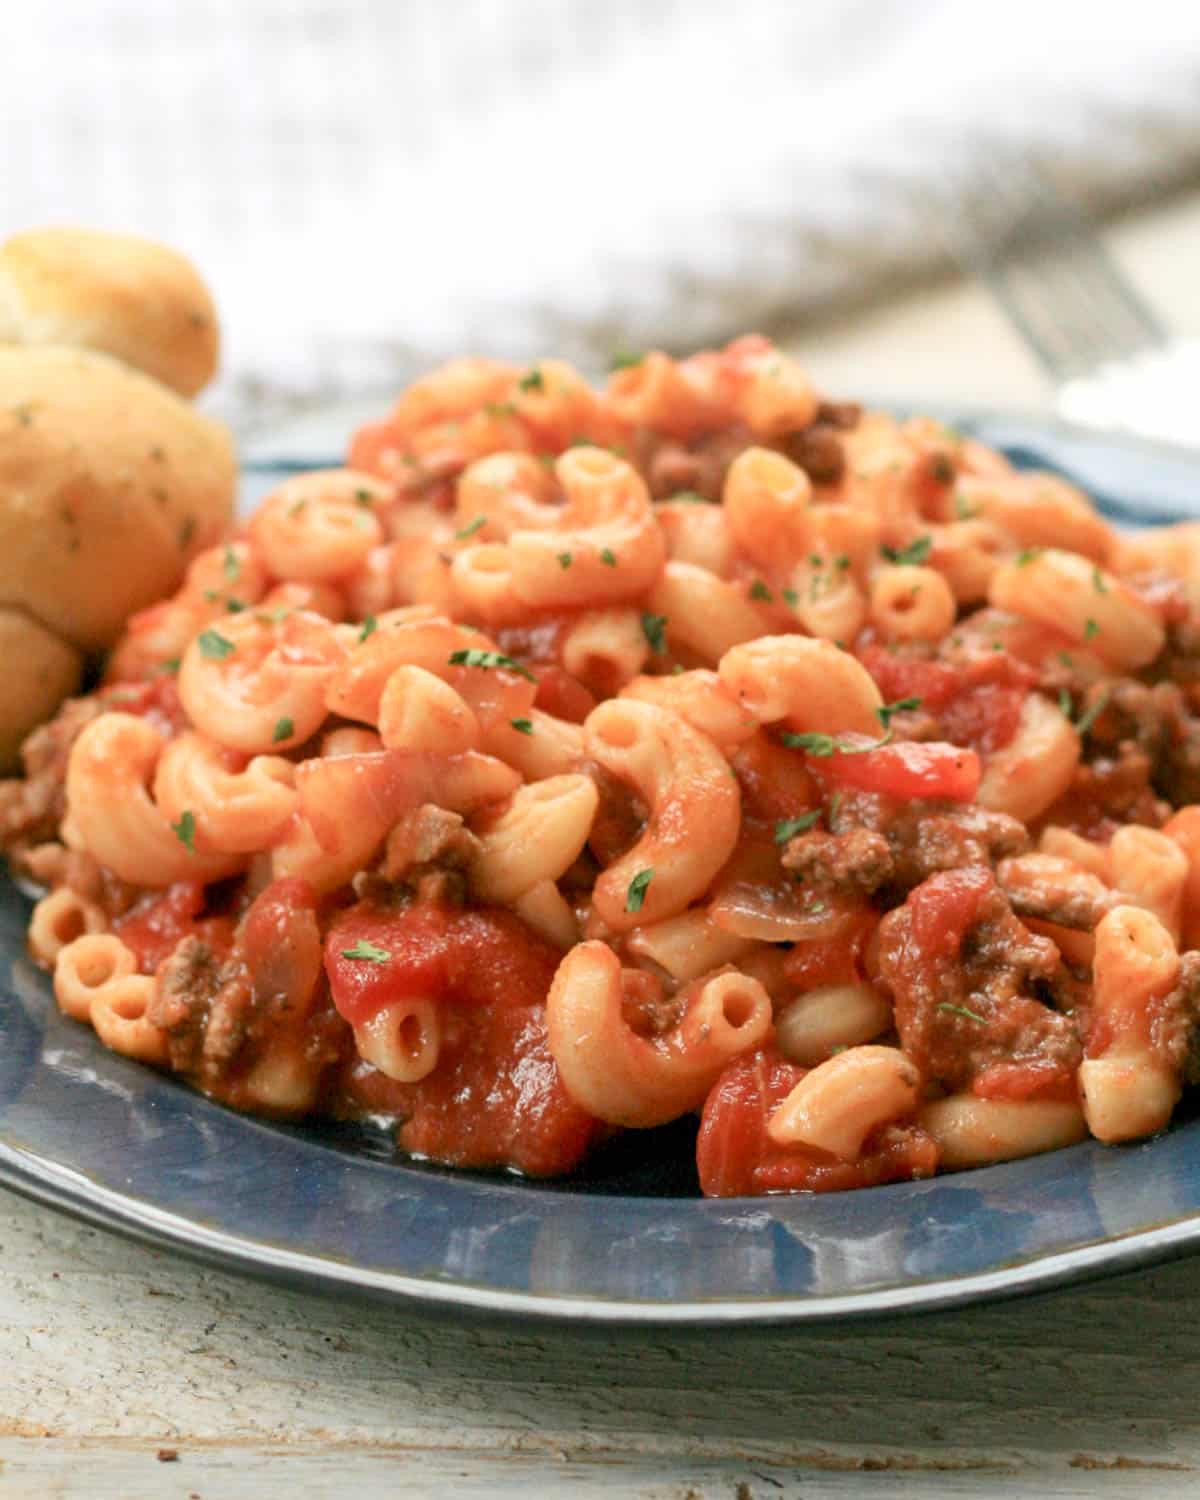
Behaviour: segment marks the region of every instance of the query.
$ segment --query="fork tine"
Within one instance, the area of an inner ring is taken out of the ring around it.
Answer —
[[[989,170],[983,183],[976,173],[973,191],[964,192],[950,245],[957,258],[986,283],[1050,376],[1059,382],[1165,342],[1165,333],[1157,317],[1127,282],[1083,218],[1052,189],[1027,161]]]

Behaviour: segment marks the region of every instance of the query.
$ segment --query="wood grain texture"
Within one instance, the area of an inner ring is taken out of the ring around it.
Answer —
[[[652,1500],[758,1500],[781,1493],[811,1500],[861,1493],[869,1473],[872,1496],[1192,1494],[1200,1487],[1200,1261],[1033,1301],[904,1320],[803,1330],[733,1331],[716,1337],[480,1325],[295,1293],[195,1267],[4,1195],[0,1197],[0,1495],[201,1496],[202,1500],[282,1494],[429,1495],[632,1495]],[[157,1463],[160,1447],[178,1451],[177,1462]]]

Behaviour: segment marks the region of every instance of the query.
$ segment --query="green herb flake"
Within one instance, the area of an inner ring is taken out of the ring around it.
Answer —
[[[760,579],[755,579],[750,588],[748,596],[752,599],[768,603],[773,602],[773,596],[768,586]]]
[[[450,653],[449,664],[486,669],[501,669],[511,671],[531,682],[537,684],[537,679],[527,668],[510,656],[498,652],[475,649],[463,649]]]
[[[223,559],[223,575],[230,583],[238,581],[241,575],[241,564],[237,554],[231,546],[226,546]]]
[[[780,820],[775,824],[774,841],[776,845],[784,845],[795,836],[812,828],[820,816],[820,810],[816,809],[794,818]]]
[[[1014,559],[1016,566],[1021,567],[1026,567],[1038,558],[1044,550],[1040,547],[1030,547],[1019,552]]]
[[[232,614],[236,614],[244,611],[247,607],[245,603],[236,597],[230,596],[226,602],[226,612]]]
[[[465,540],[477,534],[487,524],[487,516],[480,514],[465,526],[454,533],[455,540]]]
[[[625,909],[632,914],[642,911],[646,894],[655,873],[651,867],[639,872],[631,881],[627,890]]]
[[[1082,714],[1075,727],[1081,737],[1087,734],[1098,718],[1108,705],[1111,694],[1104,693]]]
[[[358,639],[359,643],[365,642],[370,636],[374,634],[377,628],[377,621],[375,615],[368,615],[363,622],[359,634]]]
[[[785,732],[781,737],[783,744],[789,748],[799,749],[812,756],[819,758],[828,758],[835,754],[861,754],[881,748],[892,740],[892,731],[889,726],[882,738],[860,745],[851,744],[827,734],[812,732],[799,733]]]
[[[183,811],[178,822],[170,825],[179,840],[192,855],[196,852],[194,843],[195,829],[195,820],[193,812],[189,809]]]
[[[353,960],[364,961],[380,964],[389,962],[392,956],[389,950],[378,946],[364,939],[359,939],[352,947],[341,951],[343,957]]]
[[[920,710],[922,703],[922,698],[913,696],[901,699],[889,704],[882,705],[875,710],[877,716],[884,730],[890,729],[892,717],[898,713]]]
[[[960,1016],[980,1024],[986,1024],[986,1019],[967,1007],[945,1002],[939,1002],[936,1007],[940,1011]]]
[[[160,665],[161,671],[170,675],[174,675],[178,673],[181,665],[181,658],[176,656],[165,659]]]
[[[799,604],[799,596],[796,590],[791,588],[785,588],[781,591],[784,601],[793,609]]]
[[[294,721],[289,717],[281,717],[276,722],[273,729],[272,738],[272,743],[279,743],[292,737],[294,733]]]
[[[487,415],[495,419],[506,419],[516,415],[516,409],[512,402],[486,402],[484,409]]]
[[[535,366],[522,376],[518,383],[518,388],[523,392],[543,392],[545,387],[544,377],[539,368]]]
[[[207,629],[198,635],[198,643],[201,654],[206,658],[212,660],[222,660],[234,653],[235,647],[234,643],[214,629]]]
[[[531,720],[527,718],[518,718],[510,721],[510,724],[513,729],[525,735],[532,735],[534,730],[533,724]]]
[[[293,502],[286,511],[289,518],[293,518],[298,516],[306,510],[308,503],[307,498],[302,497]]]
[[[363,488],[357,488],[354,493],[354,498],[357,505],[364,508],[368,508],[372,506],[374,502],[374,497],[371,492]]]
[[[618,560],[610,548],[606,547],[600,552],[600,560],[604,565],[615,568]]]
[[[924,564],[929,557],[932,547],[932,537],[928,535],[919,538],[908,546],[898,550],[886,545],[881,547],[882,554],[890,562],[896,565],[910,565],[915,566]]]
[[[610,369],[614,372],[639,366],[645,359],[645,354],[640,352],[628,352],[622,351],[614,354],[610,361]]]
[[[1066,688],[1059,688],[1057,696],[1058,706],[1063,715],[1069,719],[1072,717],[1073,709],[1071,696]]]
[[[974,518],[976,511],[971,506],[965,495],[960,492],[956,492],[954,498],[955,516],[962,521]]]
[[[685,489],[674,493],[668,498],[672,502],[678,502],[694,504],[712,504],[708,497],[694,490]]]
[[[645,637],[652,651],[656,654],[665,654],[666,650],[665,630],[669,617],[643,613],[641,617],[641,626]]]
[[[564,571],[570,568],[573,562],[573,554],[569,552],[562,552],[557,554],[557,560],[560,566]]]
[[[1108,585],[1098,565],[1094,565],[1092,571],[1092,581],[1094,590],[1100,594],[1106,594],[1108,591]]]
[[[1091,641],[1099,634],[1100,628],[1097,622],[1093,618],[1088,618],[1085,625],[1084,635],[1085,641]]]

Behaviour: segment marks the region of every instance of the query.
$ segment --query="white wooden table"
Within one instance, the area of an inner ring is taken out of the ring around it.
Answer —
[[[410,1312],[313,1298],[197,1268],[0,1194],[0,1495],[95,1500],[265,1500],[276,1497],[521,1496],[636,1497],[640,1500],[833,1500],[841,1497],[1194,1496],[1200,1493],[1200,1260],[1040,1300],[868,1325],[708,1336],[601,1334],[435,1321]],[[794,341],[832,392],[902,388],[927,395],[1035,407],[1046,398],[1035,369],[983,297],[969,288],[944,288]],[[1129,223],[1113,237],[1118,251],[1178,327],[1200,334],[1200,197]]]

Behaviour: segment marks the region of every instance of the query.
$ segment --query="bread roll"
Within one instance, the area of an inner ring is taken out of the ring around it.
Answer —
[[[78,689],[82,675],[83,653],[63,641],[25,613],[0,606],[0,662],[4,663],[0,676],[0,774],[16,770],[19,751],[23,739],[33,728],[52,716],[61,701]]]
[[[107,356],[85,350],[0,348],[0,603],[24,612],[67,644],[89,653],[111,645],[129,614],[175,590],[188,560],[222,536],[232,514],[237,469],[229,433],[156,381]]]
[[[50,228],[19,233],[0,245],[0,345],[66,345],[101,350],[151,375],[186,396],[193,396],[211,380],[218,362],[219,328],[211,296],[191,263],[173,250],[134,236],[74,228]]]

